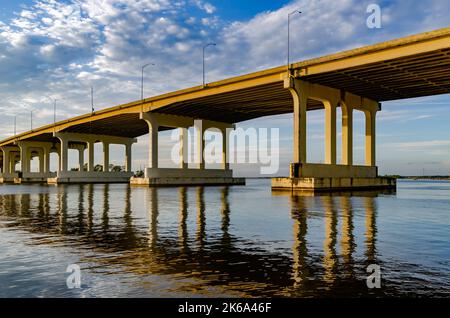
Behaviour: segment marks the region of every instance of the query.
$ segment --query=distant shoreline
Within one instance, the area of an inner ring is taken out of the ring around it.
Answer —
[[[411,180],[450,180],[450,176],[408,176],[392,175],[388,175],[385,177],[390,177],[398,179]]]
[[[398,179],[407,180],[450,180],[450,176],[409,176],[391,175],[385,175],[385,177],[389,177]],[[244,177],[247,179],[272,179],[272,177]]]

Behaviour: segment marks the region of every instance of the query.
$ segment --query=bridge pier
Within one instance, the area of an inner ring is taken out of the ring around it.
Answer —
[[[0,179],[0,183],[13,182],[18,184],[25,183],[46,182],[48,178],[54,175],[49,170],[49,155],[52,143],[45,142],[19,141],[16,145],[1,147],[3,152],[2,160],[3,162],[2,175]],[[39,166],[37,172],[32,172],[30,162],[35,157],[39,157]],[[20,162],[20,171],[16,171],[15,167],[18,162]]]
[[[128,183],[133,174],[131,170],[131,148],[132,144],[138,141],[134,138],[130,138],[114,136],[75,133],[57,132],[53,136],[59,139],[61,150],[59,169],[54,177],[50,177],[46,180],[50,184],[73,183]],[[111,144],[117,144],[125,146],[125,171],[110,171],[109,166],[109,153]],[[79,153],[79,159],[78,170],[68,171],[68,149],[78,149]],[[100,169],[96,169],[94,162],[94,146],[97,141],[103,143],[103,164]],[[84,168],[84,150],[88,150],[88,161],[86,172]]]
[[[200,120],[196,121],[192,118],[182,116],[170,115],[148,112],[150,113],[141,113],[140,118],[146,121],[149,128],[149,149],[148,168],[145,169],[144,178],[131,178],[131,185],[152,186],[204,185],[241,185],[245,184],[245,179],[241,178],[233,178],[233,173],[227,162],[227,146],[228,130],[234,126],[231,124],[206,120]],[[160,168],[158,165],[158,131],[160,128],[173,129],[180,129],[180,163],[179,168]],[[222,159],[222,169],[206,169],[205,164],[204,151],[205,147],[204,136],[205,130],[212,128],[220,130],[223,138]],[[188,151],[188,136],[187,129],[194,126],[195,130],[195,137],[196,153],[195,168],[189,168]]]
[[[376,165],[376,114],[380,109],[380,104],[375,101],[328,87],[303,81],[295,78],[291,77],[285,79],[284,87],[291,92],[294,103],[294,160],[290,168],[290,176],[286,178],[272,178],[272,189],[280,189],[310,191],[352,190],[363,189],[373,189],[396,188],[396,183],[395,179],[378,176],[378,169]],[[308,104],[308,98],[322,103],[325,110],[325,164],[313,164],[307,162],[306,131],[306,115]],[[365,140],[366,144],[365,159],[365,166],[357,166],[353,164],[353,110],[361,110],[365,115]],[[336,147],[337,136],[336,129],[336,109],[339,105],[342,109],[342,164],[337,164]]]
[[[18,177],[18,175],[15,171],[15,166],[17,157],[20,152],[19,148],[15,146],[3,146],[2,148],[1,146],[2,154],[2,172],[0,178],[0,183],[13,182],[14,182],[14,179]]]

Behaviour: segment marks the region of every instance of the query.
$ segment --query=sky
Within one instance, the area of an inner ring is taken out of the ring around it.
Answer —
[[[34,128],[53,122],[53,106],[50,98],[57,98],[57,121],[90,112],[90,86],[94,86],[96,110],[140,99],[140,66],[149,62],[157,64],[146,69],[145,82],[145,96],[150,96],[201,84],[202,78],[202,45],[214,41],[218,45],[207,52],[207,81],[214,81],[285,64],[287,13],[299,8],[303,13],[291,21],[291,61],[297,61],[413,34],[450,26],[450,2],[439,0],[382,1],[340,0],[299,0],[289,1],[249,0],[64,0],[0,1],[0,112],[0,139],[13,135],[16,116],[18,132],[29,130],[32,110]],[[384,103],[377,122],[377,161],[381,174],[395,174],[412,175],[450,174],[450,95],[430,97]],[[278,175],[288,174],[288,164],[292,159],[292,114],[241,122],[240,127],[280,128],[281,163]],[[324,162],[324,111],[308,112],[308,161]],[[363,163],[364,143],[364,126],[362,113],[355,115],[355,163]],[[370,29],[366,27],[367,6],[372,3],[380,4],[382,15],[382,28]],[[133,169],[146,167],[147,143],[144,135],[133,149]],[[172,145],[168,133],[162,133],[160,140],[160,160],[163,166]],[[259,169],[257,165],[234,166],[238,175],[257,175]],[[115,148],[110,160],[117,165],[123,163],[123,149]],[[96,162],[101,163],[101,145],[96,148]],[[76,165],[76,155],[70,154],[69,165]]]

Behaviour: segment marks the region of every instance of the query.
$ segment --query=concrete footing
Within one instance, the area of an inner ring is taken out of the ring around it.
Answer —
[[[134,178],[134,177],[130,179],[130,184],[134,186],[145,186],[149,187],[158,186],[197,186],[201,185],[203,186],[226,185],[245,185],[245,178],[219,177],[170,177],[148,178]]]
[[[308,192],[340,191],[355,190],[373,190],[392,189],[396,189],[396,179],[394,178],[383,177],[367,178],[348,178],[326,177],[321,178],[272,178],[272,189],[277,190],[303,191]]]

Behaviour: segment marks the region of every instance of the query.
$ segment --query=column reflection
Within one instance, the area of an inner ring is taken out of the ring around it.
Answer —
[[[344,270],[344,274],[347,276],[353,276],[353,262],[354,264],[353,256],[356,247],[354,239],[353,209],[351,199],[350,197],[341,197],[340,199],[342,211],[342,229],[341,248],[343,260]]]
[[[188,243],[187,221],[188,213],[187,187],[180,187],[179,190],[179,200],[180,202],[179,219],[178,234],[180,247],[182,251],[186,251],[188,247],[187,243]]]
[[[364,200],[364,204],[366,215],[366,230],[365,234],[366,252],[367,261],[370,263],[376,259],[376,236],[377,232],[376,219],[376,206],[374,198],[370,197],[366,197]]]
[[[323,264],[325,271],[324,278],[327,283],[333,283],[336,277],[337,265],[336,245],[337,239],[337,222],[338,224],[337,212],[334,205],[333,198],[329,196],[322,196],[322,202],[325,214],[325,230],[324,251],[324,255]]]
[[[158,188],[154,187],[148,188],[148,197],[147,202],[149,203],[149,207],[148,211],[149,215],[148,244],[151,249],[155,249],[157,245],[158,237],[158,192]]]
[[[230,219],[230,209],[228,197],[229,195],[229,188],[230,187],[226,186],[222,188],[221,195],[221,201],[222,205],[221,212],[222,219],[221,219],[222,241],[222,247],[225,248],[229,248],[229,247],[231,243],[231,238],[229,233]]]
[[[293,196],[290,197],[291,207],[291,216],[294,220],[293,225],[294,245],[293,243],[293,273],[294,287],[299,287],[305,280],[309,276],[309,272],[307,262],[308,253],[306,236],[308,229],[307,223],[308,213],[305,198],[301,196]]]
[[[204,187],[198,187],[197,190],[197,226],[196,239],[198,246],[199,249],[202,250],[204,246],[205,242],[206,235],[205,231],[206,227],[205,206],[204,195]]]
[[[104,184],[103,187],[103,204],[102,223],[102,229],[104,233],[108,232],[109,228],[109,213],[110,209],[109,200],[109,184]]]

